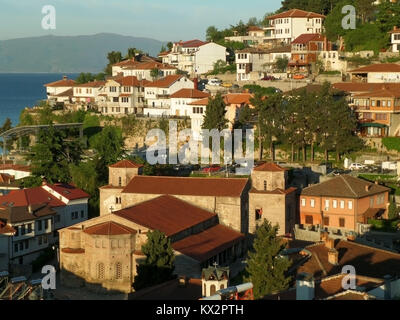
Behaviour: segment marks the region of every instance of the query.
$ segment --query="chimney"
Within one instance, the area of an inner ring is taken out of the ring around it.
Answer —
[[[325,241],[325,245],[327,249],[335,249],[335,240],[331,238],[327,237]]]
[[[328,262],[333,265],[338,265],[338,258],[339,258],[338,256],[339,254],[337,250],[335,249],[330,249],[328,252]]]
[[[63,78],[63,80],[67,80],[68,78],[68,77],[64,75]]]
[[[384,299],[387,300],[391,300],[392,296],[391,282],[392,278],[390,275],[385,275],[384,278],[384,283],[385,281],[384,288]]]
[[[194,89],[197,90],[198,88],[198,77],[196,77],[193,79],[194,85]]]
[[[296,285],[296,300],[313,300],[315,297],[315,282],[313,276],[307,273],[301,273],[297,276]]]

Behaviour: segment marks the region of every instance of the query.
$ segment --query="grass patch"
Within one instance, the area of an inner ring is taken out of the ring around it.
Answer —
[[[386,137],[382,139],[382,143],[386,148],[389,151],[395,151],[400,152],[400,138],[396,137]]]
[[[372,229],[376,231],[386,232],[390,232],[392,233],[397,232],[398,228],[399,223],[400,225],[400,220],[377,220],[371,219],[367,222],[372,225]]]

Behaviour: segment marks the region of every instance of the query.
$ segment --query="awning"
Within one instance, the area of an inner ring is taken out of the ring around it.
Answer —
[[[378,123],[374,123],[372,122],[370,123],[364,123],[360,124],[360,127],[369,127],[382,128],[386,128],[389,126],[382,124]]]

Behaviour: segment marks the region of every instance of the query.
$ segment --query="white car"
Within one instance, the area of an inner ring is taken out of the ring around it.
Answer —
[[[220,86],[222,83],[222,81],[216,78],[212,78],[214,79],[210,79],[208,82],[208,85],[211,86]]]
[[[362,164],[358,163],[352,163],[349,168],[349,169],[353,171],[354,170],[360,170],[365,168],[366,167]]]

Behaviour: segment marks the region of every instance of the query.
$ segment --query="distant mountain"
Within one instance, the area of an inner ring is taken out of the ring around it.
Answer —
[[[107,53],[111,51],[120,51],[123,55],[127,54],[127,48],[134,47],[148,53],[153,56],[158,54],[164,42],[147,38],[139,38],[106,33],[99,34],[84,36],[47,36],[6,40],[0,41],[0,73],[15,72],[34,73],[38,72],[59,73],[98,72],[102,71],[107,63]]]

